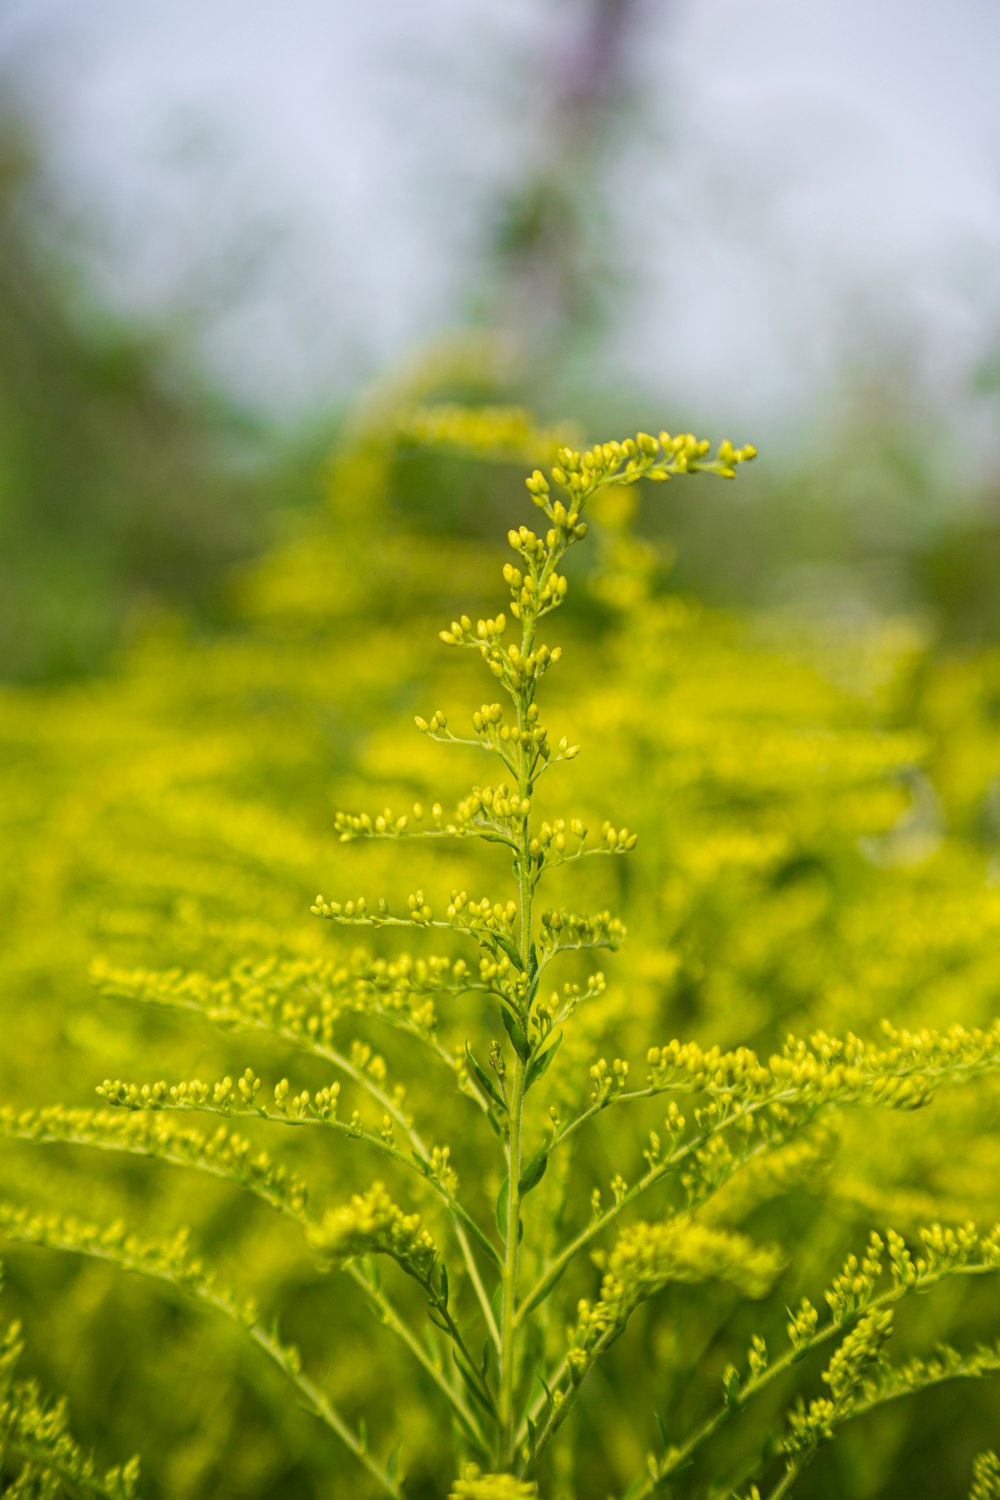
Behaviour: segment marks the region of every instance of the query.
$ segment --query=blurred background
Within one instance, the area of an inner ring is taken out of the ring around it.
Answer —
[[[710,600],[850,617],[913,611],[961,639],[988,637],[1000,621],[1000,99],[994,77],[1000,14],[991,0],[932,3],[760,0],[489,0],[332,6],[313,0],[250,9],[234,0],[128,6],[114,0],[3,0],[0,32],[0,671],[37,680],[94,671],[149,608],[178,604],[211,620],[226,568],[266,546],[279,512],[315,499],[322,459],[356,390],[444,331],[483,326],[510,344],[508,391],[548,420],[571,415],[595,438],[618,430],[700,427],[758,443],[764,460],[735,503],[730,492],[672,516],[680,582]]]

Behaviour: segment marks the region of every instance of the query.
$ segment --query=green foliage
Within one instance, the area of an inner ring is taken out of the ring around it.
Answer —
[[[5,1237],[133,1271],[206,1310],[157,1361],[177,1390],[229,1384],[240,1397],[214,1417],[203,1448],[143,1415],[143,1359],[128,1349],[136,1436],[150,1484],[169,1494],[321,1492],[331,1476],[351,1493],[467,1496],[721,1494],[756,1484],[786,1494],[807,1464],[851,1463],[855,1431],[884,1433],[883,1466],[907,1455],[904,1395],[997,1370],[974,1289],[998,1268],[995,1144],[988,1130],[1000,1045],[984,937],[1000,925],[986,809],[994,770],[993,663],[940,660],[908,630],[831,646],[804,635],[791,647],[763,626],[707,617],[657,590],[649,552],[630,535],[632,486],[644,477],[731,471],[751,454],[663,436],[565,454],[528,482],[544,527],[511,529],[505,610],[476,620],[454,604],[451,665],[433,670],[386,616],[385,581],[396,569],[417,614],[461,572],[478,588],[482,558],[447,553],[441,539],[401,535],[385,510],[386,430],[496,454],[552,442],[517,415],[414,417],[405,392],[396,419],[379,410],[336,466],[348,533],[360,498],[385,542],[360,599],[356,564],[337,532],[292,546],[243,581],[244,632],[194,650],[175,640],[149,641],[109,689],[7,702],[8,828],[21,841],[40,797],[55,810],[18,894],[4,983],[27,997],[1,1065]],[[10,1250],[26,1303],[37,1286],[82,1343],[96,1348],[113,1293],[77,1274],[69,1282]],[[484,663],[499,697],[472,712],[468,734],[425,705],[470,692],[464,662]],[[500,764],[444,809],[433,783],[442,741],[473,778],[485,752]],[[592,601],[550,646],[536,630],[566,599],[570,579]],[[411,747],[359,723],[422,708]],[[385,785],[383,811],[322,814],[328,796],[355,808],[372,780]],[[93,1001],[53,1005],[98,951]],[[299,920],[320,869],[332,869],[341,891]],[[597,568],[588,578],[569,551],[598,524]],[[96,1110],[82,1103],[93,1053],[108,1075]],[[363,621],[346,647],[341,579]],[[147,1175],[113,1171],[129,1156],[151,1159]],[[617,954],[607,982],[593,959],[602,950]],[[557,797],[564,764],[575,804]],[[84,1420],[88,1391],[70,1391]]]
[[[68,1427],[64,1403],[54,1403],[43,1396],[36,1382],[18,1376],[18,1365],[24,1350],[18,1323],[0,1325],[0,1481],[4,1494],[15,1500],[55,1500],[66,1493],[101,1500],[136,1500],[139,1470],[136,1459],[101,1473],[72,1437]]]
[[[163,339],[81,306],[80,289],[51,251],[65,239],[65,227],[47,223],[29,146],[6,112],[0,123],[0,562],[0,674],[34,681],[83,674],[101,667],[115,651],[125,623],[152,602],[212,610],[220,572],[260,544],[265,510],[263,476],[246,460],[253,447],[264,450],[263,437],[189,370],[169,370]]]

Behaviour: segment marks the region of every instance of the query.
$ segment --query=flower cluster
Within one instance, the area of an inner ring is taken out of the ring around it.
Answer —
[[[0,1458],[5,1494],[29,1497],[53,1497],[67,1493],[79,1494],[90,1500],[137,1500],[139,1476],[138,1459],[102,1472],[73,1437],[68,1424],[64,1403],[47,1400],[35,1381],[19,1376],[18,1365],[25,1348],[18,1323],[0,1326]]]
[[[620,1335],[635,1308],[671,1283],[722,1280],[748,1297],[762,1298],[770,1289],[784,1262],[776,1250],[756,1245],[744,1235],[723,1232],[683,1217],[659,1223],[637,1223],[622,1231],[612,1251],[595,1253],[593,1260],[603,1274],[597,1302],[581,1301],[568,1357],[572,1371],[579,1379],[596,1356]]]
[[[339,1264],[358,1256],[369,1254],[383,1254],[392,1258],[409,1274],[424,1285],[429,1283],[439,1254],[432,1237],[422,1226],[420,1214],[407,1214],[396,1205],[382,1183],[376,1182],[366,1193],[353,1195],[349,1203],[327,1212],[310,1236],[311,1245],[330,1263]]]
[[[449,1495],[449,1500],[536,1500],[538,1492],[536,1485],[518,1479],[509,1474],[484,1473],[475,1465],[464,1466],[461,1478],[456,1481]]]

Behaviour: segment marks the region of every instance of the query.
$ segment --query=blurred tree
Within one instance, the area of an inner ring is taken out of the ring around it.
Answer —
[[[264,490],[259,433],[203,389],[172,383],[165,352],[150,337],[79,309],[67,277],[43,245],[51,210],[34,192],[33,153],[22,129],[9,121],[0,124],[0,674],[31,679],[79,673],[96,667],[118,637],[123,620],[144,598],[161,597],[205,606],[220,568],[251,549],[260,538]]]
[[[611,121],[628,97],[628,58],[640,18],[641,0],[589,0],[585,6],[569,7],[562,25],[557,27],[552,48],[541,58],[536,87],[542,106],[533,164],[514,192],[498,207],[493,246],[498,322],[517,333],[527,350],[548,352],[600,319],[604,278],[606,193],[596,191],[612,135]]]

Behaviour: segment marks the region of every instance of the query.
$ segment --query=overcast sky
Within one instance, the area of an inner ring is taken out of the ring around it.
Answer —
[[[579,28],[582,0],[282,1],[281,6],[234,0],[0,0],[0,70],[40,137],[48,192],[78,233],[68,252],[98,296],[117,309],[176,322],[228,389],[266,409],[294,416],[348,390],[428,336],[461,323],[473,303],[496,208],[537,166],[549,85]],[[615,314],[603,348],[602,378],[670,396],[683,386],[696,408],[737,429],[807,417],[842,364],[895,356],[953,407],[962,403],[971,375],[1000,344],[1000,3],[986,0],[646,0],[632,35],[624,89],[605,144],[594,211]]]

